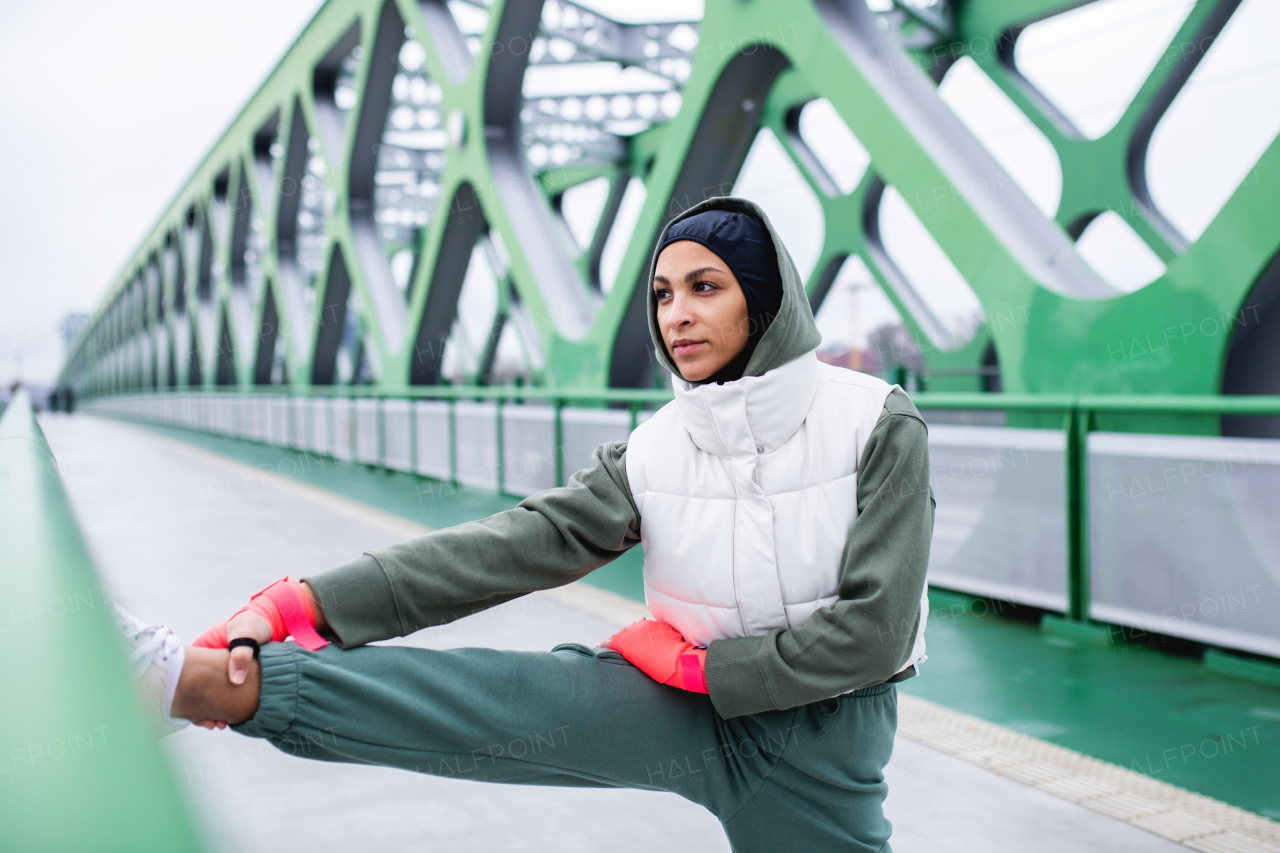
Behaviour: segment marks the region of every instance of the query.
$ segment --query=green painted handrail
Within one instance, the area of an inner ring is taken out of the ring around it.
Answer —
[[[354,385],[316,385],[297,388],[287,386],[217,386],[192,392],[164,387],[144,387],[124,392],[133,395],[181,396],[190,393],[203,393],[266,396],[299,396],[408,399],[440,399],[445,400],[468,399],[533,400],[593,403],[621,402],[626,403],[665,403],[672,399],[672,392],[662,389],[553,389],[537,386],[494,385],[482,386],[444,385],[387,387]],[[86,394],[80,399],[85,400],[118,396],[119,391],[99,394]]]
[[[1202,415],[1280,415],[1280,395],[1089,395],[920,391],[912,394],[911,399],[918,408],[964,410],[1065,412],[1077,409],[1098,413]],[[541,400],[565,403],[625,403],[629,404],[666,403],[673,399],[671,391],[663,389],[552,389],[535,386],[474,386],[452,385],[386,387],[334,385],[296,389],[285,386],[215,386],[195,393],[276,396],[308,396],[369,398]],[[183,396],[190,392],[179,389],[145,387],[128,391],[129,395]],[[84,395],[84,400],[119,396],[113,393]]]
[[[1280,415],[1280,395],[1087,395],[920,392],[912,395],[912,400],[918,408],[1021,411],[1067,411],[1076,410],[1100,413],[1197,415]]]
[[[143,718],[132,690],[123,643],[118,637],[104,590],[68,501],[55,459],[35,419],[29,396],[20,390],[0,421],[0,630],[6,652],[0,658],[0,683],[4,684],[0,708],[0,849],[11,851],[194,851],[203,849],[154,732]]]

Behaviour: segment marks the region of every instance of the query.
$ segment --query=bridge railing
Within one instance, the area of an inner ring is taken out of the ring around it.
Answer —
[[[140,713],[105,592],[63,487],[55,459],[35,419],[29,396],[20,391],[10,402],[0,422],[0,631],[6,651],[0,658],[0,680],[4,685],[0,708],[0,848],[7,850],[97,851],[115,849],[169,851],[203,850],[156,737]]]
[[[1160,416],[1181,417],[1180,432],[1196,417],[1215,432],[1218,416],[1269,417],[1280,416],[1280,396],[1035,395],[919,392],[912,398],[930,422],[931,484],[939,503],[929,580],[936,586],[1048,610],[1046,627],[1078,637],[1104,639],[1117,633],[1179,636],[1217,647],[1280,658],[1280,548],[1273,547],[1274,518],[1280,506],[1280,443],[1275,440],[1161,433]],[[456,488],[479,488],[523,496],[564,483],[570,473],[589,464],[591,451],[603,441],[622,440],[671,395],[663,391],[618,390],[580,393],[533,388],[439,386],[408,388],[404,394],[342,386],[304,395],[284,395],[273,389],[186,394],[157,391],[88,400],[88,409],[229,435],[433,478]],[[1003,413],[1010,422],[1034,423],[1034,428],[941,422],[961,418],[927,415],[947,411]]]
[[[571,473],[587,465],[595,446],[607,441],[621,441],[660,404],[670,399],[670,392],[633,389],[575,392],[519,387],[422,386],[393,393],[369,387],[315,387],[302,394],[285,394],[276,389],[168,394],[164,390],[91,399],[81,404],[85,408],[221,434],[438,479],[462,488],[477,488],[524,496],[565,483]]]
[[[1106,643],[1123,638],[1160,647],[1170,635],[1205,644],[1204,662],[1209,669],[1280,686],[1280,555],[1274,525],[1280,505],[1280,440],[1185,434],[1192,423],[1215,433],[1220,415],[1240,420],[1280,416],[1280,396],[1160,395],[1037,395],[918,393],[913,398],[920,410],[983,410],[1060,419],[1061,430],[930,424],[932,483],[940,501],[929,575],[931,584],[1050,609],[1040,623],[1047,630],[1078,640]],[[1161,423],[1172,424],[1179,434],[1161,433]]]

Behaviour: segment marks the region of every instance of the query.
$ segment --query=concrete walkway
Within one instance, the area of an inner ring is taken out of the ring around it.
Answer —
[[[414,535],[412,524],[281,476],[285,467],[267,474],[133,426],[86,416],[46,416],[41,420],[109,594],[144,619],[166,622],[187,640],[238,608],[251,593],[284,574],[298,575],[346,563],[362,551]],[[673,795],[639,791],[509,787],[416,775],[390,769],[303,761],[235,733],[191,728],[164,740],[174,765],[214,846],[229,851],[334,850],[529,851],[728,851],[718,823],[709,813]],[[1125,823],[899,736],[888,774],[891,793],[885,808],[896,829],[892,844],[897,853],[942,853],[985,850],[1175,853],[1187,848]],[[443,628],[430,629],[398,642],[427,647],[483,646],[514,649],[546,649],[565,641],[594,644],[624,623],[627,609],[596,606],[597,598],[535,594]]]

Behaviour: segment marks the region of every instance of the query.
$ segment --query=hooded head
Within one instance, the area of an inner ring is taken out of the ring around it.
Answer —
[[[736,278],[746,304],[745,339],[736,355],[710,376],[688,383],[694,385],[737,380],[743,376],[757,376],[816,348],[821,339],[801,279],[790,256],[762,209],[752,201],[736,197],[715,197],[703,201],[675,217],[660,234],[652,256],[648,281],[648,325],[659,361],[677,376],[683,376],[670,354],[657,319],[658,301],[653,288],[659,254],[670,245],[684,239],[697,243],[721,259]]]

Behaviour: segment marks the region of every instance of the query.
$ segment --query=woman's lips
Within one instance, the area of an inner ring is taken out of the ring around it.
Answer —
[[[684,355],[690,353],[707,342],[703,341],[697,341],[674,345],[673,350],[676,355]]]

